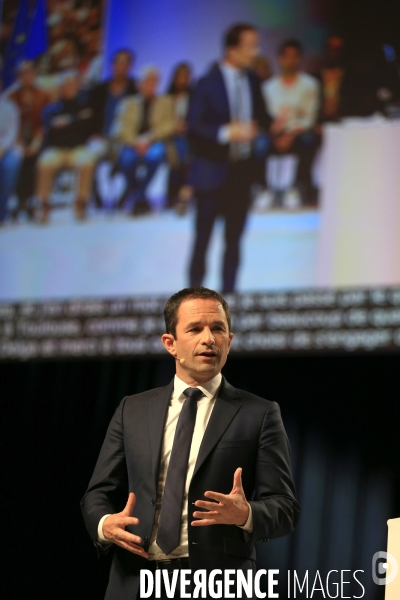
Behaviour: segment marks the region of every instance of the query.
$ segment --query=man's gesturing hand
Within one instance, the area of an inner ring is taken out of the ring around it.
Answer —
[[[126,525],[136,525],[139,523],[139,519],[131,516],[133,510],[136,502],[135,494],[131,492],[128,498],[127,504],[122,512],[111,515],[104,520],[103,527],[103,534],[107,541],[112,542],[133,553],[148,559],[148,553],[141,547],[138,544],[142,543],[142,539],[138,536],[132,534],[125,530]]]
[[[249,515],[249,506],[246,499],[242,485],[242,468],[237,468],[234,474],[233,483],[233,487],[230,494],[226,495],[219,493],[210,491],[204,492],[206,497],[218,501],[212,502],[198,500],[194,503],[197,508],[208,509],[205,511],[194,511],[193,517],[199,520],[192,521],[190,525],[197,526],[201,526],[217,524],[232,524],[240,526],[245,525]]]

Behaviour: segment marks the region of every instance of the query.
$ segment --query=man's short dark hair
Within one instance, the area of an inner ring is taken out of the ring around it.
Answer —
[[[127,48],[121,48],[117,50],[112,54],[111,62],[114,63],[118,56],[121,55],[125,55],[127,56],[130,63],[133,63],[135,59],[135,55],[133,51],[131,49]]]
[[[256,27],[251,24],[247,23],[239,23],[230,27],[226,32],[224,38],[224,47],[225,49],[229,48],[236,47],[240,45],[241,39],[242,34],[247,31],[256,31]]]
[[[195,299],[213,299],[222,305],[227,319],[229,332],[231,328],[231,315],[229,307],[227,303],[223,297],[215,291],[201,286],[198,287],[184,288],[170,297],[167,302],[164,309],[164,313],[166,332],[173,335],[176,340],[176,329],[178,318],[178,311],[181,304],[185,301]]]
[[[280,56],[284,53],[287,48],[293,48],[297,50],[300,56],[302,56],[304,51],[302,43],[298,40],[294,38],[293,38],[285,40],[282,44],[281,43],[278,49],[278,55]]]

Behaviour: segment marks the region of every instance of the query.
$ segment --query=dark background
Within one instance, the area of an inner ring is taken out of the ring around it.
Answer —
[[[365,596],[368,600],[383,599],[384,589],[369,583],[372,553],[386,548],[386,519],[400,516],[398,424],[399,420],[400,359],[398,355],[318,356],[301,357],[231,357],[223,372],[231,384],[279,402],[292,445],[294,475],[303,511],[300,526],[292,536],[265,544],[260,550],[260,567],[288,569],[310,568],[311,580],[317,568],[325,575],[329,569],[365,569],[364,583],[370,585]],[[1,465],[1,535],[4,557],[1,563],[1,598],[101,599],[104,595],[108,574],[109,557],[100,561],[83,526],[79,504],[92,472],[110,417],[123,396],[166,384],[173,376],[174,363],[166,359],[13,363],[0,363],[2,440]],[[392,1],[345,0],[336,3],[333,32],[344,36],[355,51],[382,42],[393,44],[399,50],[400,3]],[[353,594],[360,595],[360,588],[356,587]]]
[[[399,53],[399,46],[400,38],[398,25],[400,16],[400,4],[395,0],[336,0],[332,5],[333,27],[334,33],[341,35],[345,38],[347,47],[355,48],[360,47],[367,49],[374,43],[386,43],[393,44]]]
[[[314,575],[313,566],[326,574],[329,569],[365,569],[364,583],[369,579],[372,553],[386,548],[386,519],[400,514],[398,428],[400,415],[399,396],[400,372],[398,355],[385,356],[345,356],[230,358],[223,372],[232,385],[279,402],[293,448],[294,475],[303,509],[301,526],[292,536],[268,543],[261,548],[260,567],[280,567],[285,578],[287,568],[300,569],[304,563]],[[4,598],[35,598],[54,593],[54,598],[103,598],[108,574],[108,558],[99,561],[81,520],[79,501],[87,486],[109,419],[122,396],[167,383],[173,375],[174,364],[169,357],[162,360],[59,362],[0,365],[0,379],[2,383],[2,439],[6,441],[2,455],[2,489],[2,538],[7,540],[7,561],[2,563],[2,585],[6,586]],[[331,484],[348,476],[348,465],[356,462],[356,496],[345,493],[343,506],[335,516],[334,496],[340,494],[340,486]],[[360,519],[366,506],[369,481],[376,476],[378,482],[372,509],[366,519]],[[367,599],[383,598],[383,588],[372,585]],[[330,564],[330,543],[339,545],[335,564]],[[355,520],[347,510],[348,502],[356,505]],[[363,564],[367,537],[372,548]],[[391,493],[386,509],[381,501],[390,489]],[[338,527],[344,533],[340,540],[333,540]],[[346,564],[340,565],[340,556],[348,557]],[[312,462],[321,459],[320,471]]]

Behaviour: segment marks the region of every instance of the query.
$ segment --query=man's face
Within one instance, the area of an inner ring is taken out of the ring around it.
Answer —
[[[60,97],[66,100],[71,100],[75,98],[78,94],[79,89],[79,85],[78,78],[74,77],[67,77],[63,82],[60,87]]]
[[[178,312],[178,320],[176,330],[176,338],[171,343],[171,353],[180,359],[185,358],[184,364],[177,361],[177,375],[184,380],[188,378],[196,382],[207,382],[219,373],[226,362],[233,336],[229,331],[228,325],[224,309],[219,302],[213,299],[198,299],[185,300],[180,306]]]
[[[178,71],[176,74],[175,80],[175,84],[178,90],[186,90],[188,87],[190,83],[190,72],[187,66],[182,66]]]
[[[126,53],[121,53],[116,56],[113,63],[113,71],[114,77],[119,78],[124,78],[128,77],[130,70],[132,65],[130,56]]]
[[[156,95],[157,90],[159,85],[159,79],[158,75],[154,74],[150,74],[143,79],[140,83],[140,92],[144,97],[151,98]]]
[[[279,64],[283,73],[293,74],[297,72],[299,68],[301,60],[301,55],[297,48],[293,47],[286,47],[283,51],[279,57]]]
[[[247,68],[252,66],[256,57],[259,55],[260,48],[258,32],[253,30],[247,30],[241,33],[239,45],[230,49],[232,59],[235,65],[239,68]]]
[[[30,87],[34,84],[35,78],[35,71],[33,67],[31,66],[26,66],[20,70],[19,76],[20,82],[22,87]]]

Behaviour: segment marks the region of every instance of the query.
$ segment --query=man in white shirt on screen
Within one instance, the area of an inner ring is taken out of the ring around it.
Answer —
[[[142,569],[155,574],[158,569],[169,572],[190,569],[192,573],[200,570],[229,569],[246,573],[255,571],[255,544],[290,533],[296,526],[300,511],[291,474],[289,444],[277,404],[231,386],[220,373],[229,352],[232,339],[230,311],[226,301],[213,290],[200,287],[181,290],[168,300],[164,311],[166,328],[161,342],[176,361],[176,376],[167,386],[124,398],[111,421],[91,481],[81,504],[86,526],[94,544],[101,553],[113,547],[114,553],[106,600],[134,600],[138,595]]]
[[[317,117],[319,101],[319,84],[315,78],[299,70],[303,54],[302,46],[299,41],[292,39],[284,42],[279,49],[279,58],[280,74],[270,79],[263,84],[263,92],[266,103],[267,110],[274,120],[271,129],[273,136],[273,155],[289,156],[296,159],[283,161],[270,158],[268,170],[269,182],[273,188],[282,190],[287,187],[284,200],[289,208],[300,204],[301,196],[303,201],[308,202],[312,196],[312,186],[311,169],[317,146],[317,137],[313,130]]]

